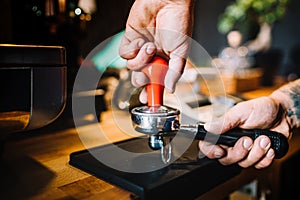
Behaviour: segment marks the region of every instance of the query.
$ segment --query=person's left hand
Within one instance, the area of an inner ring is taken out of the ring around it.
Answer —
[[[291,134],[291,127],[282,110],[280,102],[272,96],[268,96],[246,101],[239,103],[226,112],[222,119],[209,123],[205,124],[205,129],[212,133],[219,133],[221,134],[233,128],[238,127],[246,129],[269,129],[281,133],[288,138]],[[242,167],[245,168],[252,166],[256,168],[264,168],[270,165],[275,157],[275,153],[271,146],[271,142],[268,136],[263,135],[254,140],[248,137],[241,137],[232,148],[222,145],[211,144],[211,143],[204,141],[199,141],[199,148],[203,154],[212,159],[218,159],[219,162],[224,165],[228,165],[236,163]]]

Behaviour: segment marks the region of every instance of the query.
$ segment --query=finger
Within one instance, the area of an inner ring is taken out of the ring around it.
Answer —
[[[264,136],[259,136],[254,142],[253,146],[248,155],[247,158],[238,163],[240,166],[246,168],[255,164],[261,160],[266,154],[270,148],[271,144],[271,142],[270,140],[267,136],[263,135]]]
[[[290,137],[292,133],[290,127],[290,126],[286,120],[282,120],[278,125],[277,123],[277,126],[271,129],[270,130],[283,134],[286,138],[290,138]]]
[[[217,145],[214,145],[208,142],[204,141],[199,141],[199,143],[198,145],[201,152],[209,158],[212,159],[217,159],[222,157],[226,155],[226,153],[224,149]]]
[[[121,41],[119,49],[119,53],[122,58],[127,59],[132,59],[136,57],[138,53],[141,48],[145,43],[145,40],[142,38],[137,38],[131,41],[125,36],[124,36]]]
[[[141,70],[147,64],[150,62],[156,52],[156,48],[154,44],[155,43],[149,42],[147,43],[145,43],[134,58],[130,59],[128,59],[127,63],[127,67],[131,70]]]
[[[218,118],[204,124],[204,128],[209,132],[219,134],[224,133],[228,131],[233,128],[237,127],[238,126],[241,119],[240,116],[237,115],[230,110],[222,116]]]
[[[239,162],[240,161],[244,159],[248,155],[251,148],[252,148],[253,142],[251,138],[247,137],[243,137],[239,139],[234,146],[227,149],[227,155],[219,160],[220,163],[224,165],[228,165]]]
[[[273,149],[269,149],[268,152],[267,152],[265,157],[254,166],[255,168],[260,169],[268,167],[272,162],[275,156],[275,151]]]
[[[126,28],[126,30],[120,44],[119,51],[120,56],[124,58],[125,59],[132,59],[136,57],[139,51],[145,43],[150,42],[148,41],[153,41],[152,38],[151,33],[146,29],[138,29],[140,30],[133,28],[136,26],[132,26],[128,25]]]
[[[180,78],[184,70],[184,68],[186,61],[184,58],[178,57],[173,54],[171,54],[169,62],[169,68],[165,77],[165,87],[169,93],[174,93],[176,85],[176,84]]]
[[[208,131],[214,133],[223,133],[229,131],[229,130],[239,126],[244,123],[248,116],[250,115],[251,109],[243,109],[245,108],[249,108],[242,103],[244,102],[240,103],[239,103],[230,109],[221,117],[220,118],[213,121],[209,122],[204,125],[204,128]]]
[[[275,116],[277,116],[278,112],[278,105],[271,98],[267,97],[261,97],[259,98],[250,100],[242,102],[236,105],[238,106],[238,107],[234,109],[235,113],[239,115],[241,120],[240,121],[238,125],[242,128],[249,129],[257,128],[264,129],[270,128],[270,126],[274,125]]]
[[[139,99],[141,103],[146,104],[148,100],[147,97],[148,97],[145,87],[141,92],[139,98]]]
[[[149,81],[148,77],[142,72],[133,71],[132,73],[131,80],[131,81],[133,85],[134,86],[138,88],[146,85]],[[147,103],[147,93],[145,89],[145,87],[141,92],[139,98],[140,102],[143,103]]]
[[[133,71],[132,72],[131,81],[133,85],[134,86],[138,88],[143,86],[147,84],[148,82],[149,84],[149,80],[148,78],[143,72]]]
[[[224,130],[223,132],[224,120],[224,115],[222,118],[216,119],[212,121],[205,123],[204,126],[205,130],[206,130],[211,133],[220,134],[225,132]]]

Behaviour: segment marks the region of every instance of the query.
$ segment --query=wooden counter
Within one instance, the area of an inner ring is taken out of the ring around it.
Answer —
[[[45,199],[49,200],[56,199],[131,199],[130,193],[92,176],[68,164],[70,153],[87,148],[83,144],[75,128],[61,129],[56,129],[50,126],[39,130],[26,133],[22,133],[12,134],[5,142],[3,148],[3,153],[0,165],[0,199]],[[200,199],[220,199],[249,182],[255,179],[259,173],[263,172],[263,170],[258,171],[253,169],[247,169],[237,176],[203,195]],[[112,133],[110,141],[119,141],[133,137],[133,135],[124,134],[118,127],[113,126],[114,123],[111,111],[102,113],[103,121],[100,123],[103,130],[108,130]],[[91,124],[80,127],[88,134],[92,134],[95,124]],[[91,138],[90,146],[97,145],[101,145],[100,141],[95,141]],[[273,90],[263,90],[258,93],[263,96]],[[292,152],[298,151],[293,144]],[[64,124],[55,123],[56,127]],[[244,94],[251,96],[251,92]],[[103,140],[102,144],[106,143]]]
[[[119,188],[117,188],[84,172],[69,165],[69,156],[72,152],[84,149],[85,148],[75,128],[70,128],[65,130],[55,131],[49,131],[46,127],[39,130],[26,133],[14,134],[6,140],[4,147],[3,158],[1,159],[0,182],[0,199],[45,199],[49,200],[54,199],[130,199],[130,193]],[[115,129],[111,127],[112,120],[106,120],[106,123],[103,123],[103,128],[114,132],[111,139],[115,141],[126,139],[130,137],[113,130]],[[87,132],[94,128],[94,124],[82,126],[81,128]],[[112,119],[111,112],[105,112],[102,117],[105,119]]]

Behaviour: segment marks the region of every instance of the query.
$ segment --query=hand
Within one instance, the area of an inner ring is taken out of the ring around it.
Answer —
[[[238,127],[246,129],[269,129],[283,134],[288,138],[291,133],[291,126],[289,120],[286,118],[280,103],[274,96],[267,96],[239,103],[226,112],[222,119],[209,123],[205,124],[205,129],[210,132],[215,133],[223,133],[235,127]],[[274,158],[275,154],[274,150],[270,148],[271,142],[267,136],[260,136],[254,141],[248,137],[243,137],[239,139],[233,147],[229,147],[221,145],[216,145],[203,141],[199,141],[199,147],[203,154],[212,159],[218,159],[221,164],[228,165],[235,163],[245,168],[252,166],[256,168],[264,168],[270,165]]]
[[[136,0],[131,9],[127,21],[125,33],[119,49],[120,56],[127,60],[127,67],[134,72],[132,72],[132,84],[136,87],[144,86],[148,81],[147,77],[140,71],[156,54],[161,56],[169,61],[169,69],[165,78],[165,88],[171,93],[173,93],[175,89],[175,85],[183,72],[190,44],[190,37],[192,33],[193,19],[194,0]],[[142,91],[140,98],[141,102],[145,103],[147,99],[145,91]]]

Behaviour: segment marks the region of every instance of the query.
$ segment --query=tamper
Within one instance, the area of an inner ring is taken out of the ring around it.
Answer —
[[[149,147],[155,150],[162,148],[164,141],[159,133],[164,132],[166,128],[169,129],[172,127],[165,127],[167,126],[173,126],[172,124],[179,121],[179,117],[180,111],[171,107],[163,106],[164,85],[164,81],[166,73],[168,69],[168,63],[162,58],[156,55],[152,60],[142,71],[146,74],[149,79],[149,83],[145,86],[148,94],[148,105],[134,108],[131,111],[131,116],[133,123],[134,128],[139,132],[149,135]]]
[[[236,128],[222,134],[215,134],[207,132],[204,128],[204,125],[200,123],[194,124],[180,124],[180,111],[171,107],[163,106],[164,79],[168,68],[168,63],[162,58],[156,57],[142,70],[148,77],[150,81],[146,86],[146,88],[148,95],[148,106],[136,107],[131,110],[131,117],[133,124],[135,130],[142,133],[149,135],[149,147],[155,150],[161,149],[165,146],[167,141],[166,138],[170,139],[175,136],[177,132],[181,132],[188,137],[192,137],[197,140],[205,140],[212,143],[221,144],[229,146],[233,146],[237,140],[243,136],[248,136],[254,140],[261,135],[265,135],[269,137],[271,141],[271,148],[273,148],[275,152],[275,158],[281,158],[287,153],[289,146],[288,140],[283,134],[265,129],[244,129]]]

